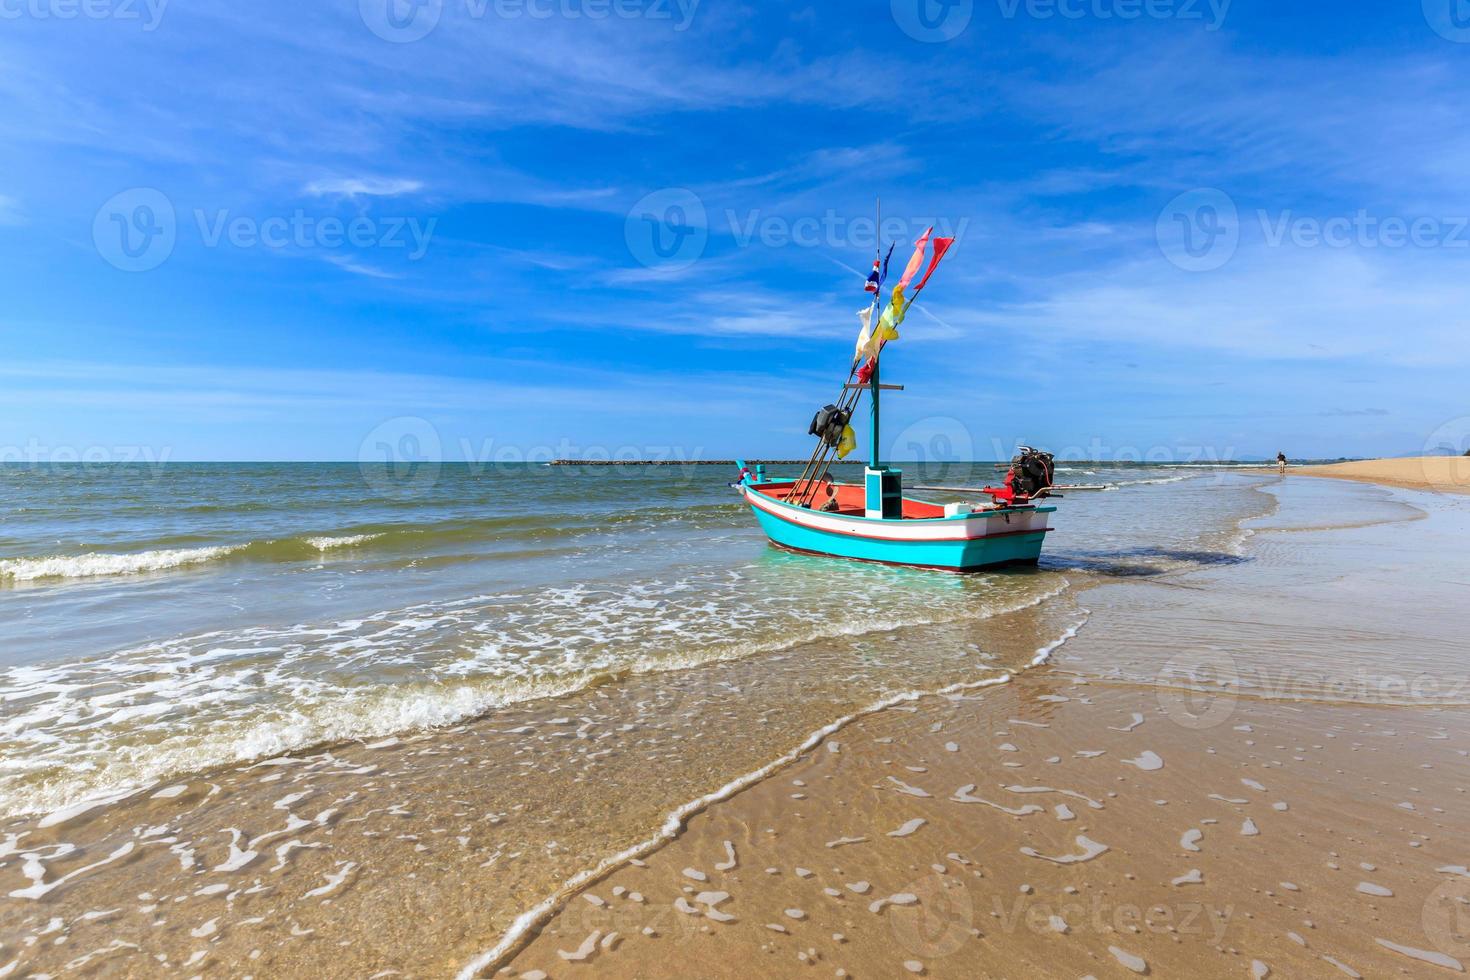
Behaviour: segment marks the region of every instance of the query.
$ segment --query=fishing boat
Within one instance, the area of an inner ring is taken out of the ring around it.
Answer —
[[[959,572],[1037,563],[1055,506],[1042,504],[1051,490],[1054,465],[1050,454],[1024,446],[1012,461],[1002,486],[980,488],[991,499],[984,503],[934,503],[903,495],[901,469],[882,462],[880,448],[882,391],[902,391],[904,386],[879,383],[880,354],[888,343],[898,338],[897,328],[954,240],[936,237],[929,252],[932,227],[916,240],[914,253],[875,323],[893,249],[880,261],[877,255],[864,288],[873,298],[858,315],[862,325],[847,380],[837,401],[816,412],[808,431],[819,440],[801,474],[794,478],[769,477],[763,464],[749,465],[739,460],[740,476],[734,485],[773,544],[794,551],[841,558]],[[861,485],[831,479],[830,467],[857,447],[851,421],[863,395],[869,396],[868,460]],[[928,252],[928,268],[909,294],[908,288]]]

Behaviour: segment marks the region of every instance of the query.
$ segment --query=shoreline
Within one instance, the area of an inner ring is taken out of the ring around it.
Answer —
[[[1221,609],[1192,608],[1233,571],[1228,566],[1139,584],[1100,582],[1081,601],[1101,608],[1060,657],[980,695],[933,695],[860,717],[793,764],[692,816],[676,839],[575,894],[495,975],[531,978],[602,975],[639,977],[781,975],[816,965],[826,976],[1123,976],[1134,974],[1214,976],[1375,975],[1388,972],[1457,973],[1470,964],[1470,939],[1454,927],[1455,905],[1470,900],[1470,877],[1459,842],[1470,836],[1461,770],[1470,744],[1470,701],[1450,689],[1447,701],[1400,704],[1328,697],[1311,661],[1294,658],[1277,678],[1243,660],[1257,641],[1269,656],[1288,636],[1237,637],[1223,611],[1242,627],[1266,614],[1249,590]],[[1423,523],[1395,493],[1343,496],[1383,510],[1373,521],[1335,512],[1330,525],[1298,525],[1302,510],[1255,519],[1249,546],[1262,592],[1300,577],[1289,566],[1304,548],[1373,547]],[[1176,683],[1167,661],[1154,675],[1099,653],[1139,643],[1138,610],[1155,608],[1158,655],[1219,650],[1247,683]],[[1305,629],[1339,615],[1317,597],[1336,593],[1352,609],[1350,584],[1308,582],[1282,612],[1307,609]],[[1173,627],[1171,602],[1212,631],[1197,635]],[[1373,629],[1376,644],[1393,642],[1393,631]],[[1384,696],[1390,689],[1369,683],[1361,694]],[[1372,586],[1374,568],[1353,569]]]

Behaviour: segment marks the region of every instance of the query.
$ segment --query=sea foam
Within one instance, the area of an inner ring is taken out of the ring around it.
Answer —
[[[74,556],[59,556],[0,560],[0,581],[20,582],[143,574],[200,564],[224,558],[240,550],[244,546],[219,546],[188,549],[170,549],[128,553],[92,553]]]

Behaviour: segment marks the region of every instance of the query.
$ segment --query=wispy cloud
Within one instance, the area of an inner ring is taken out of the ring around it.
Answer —
[[[415,193],[424,187],[423,181],[401,178],[369,177],[334,177],[314,180],[304,188],[305,193],[314,196],[334,196],[350,198],[363,197],[392,197]]]
[[[404,278],[401,274],[387,271],[358,261],[348,256],[331,253],[326,253],[323,257],[330,263],[348,272],[371,278],[392,280]]]
[[[1464,282],[1458,255],[1352,250],[1269,248],[1263,246],[1244,249],[1220,271],[1192,274],[1176,269],[1157,254],[1037,283],[1042,296],[985,312],[957,314],[963,322],[1108,342],[1123,342],[1158,352],[1170,350],[1221,351],[1249,360],[1307,360],[1374,361],[1405,365],[1470,366],[1470,347],[1463,339],[1470,330],[1470,283]],[[1413,342],[1405,343],[1405,328],[1412,331]]]

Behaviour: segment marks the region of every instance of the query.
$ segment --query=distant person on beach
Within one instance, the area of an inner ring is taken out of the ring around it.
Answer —
[[[1279,474],[1284,475],[1286,471],[1287,463],[1287,458],[1283,452],[1278,452],[1276,459],[1278,466],[1278,470]]]

